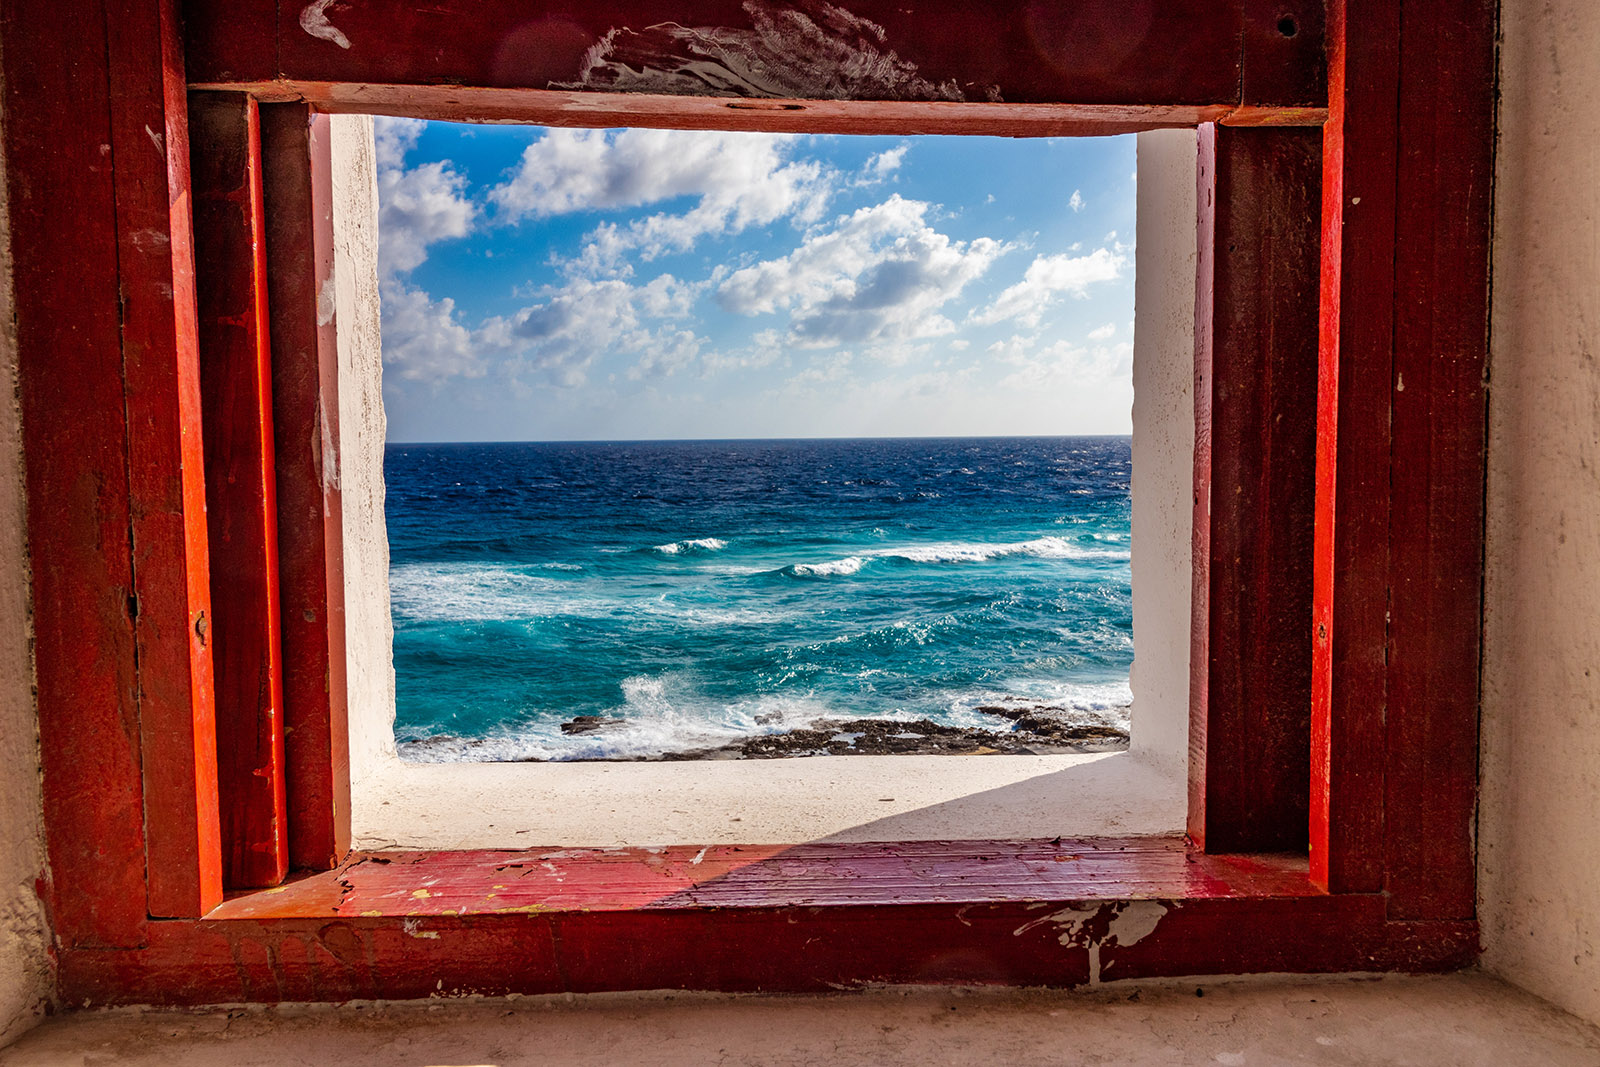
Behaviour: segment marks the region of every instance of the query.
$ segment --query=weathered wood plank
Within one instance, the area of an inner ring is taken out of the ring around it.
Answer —
[[[341,862],[350,845],[350,793],[346,681],[342,511],[339,475],[338,367],[333,268],[332,201],[328,119],[297,103],[261,106],[267,245],[283,651],[289,858],[293,868],[326,870]]]
[[[429,916],[526,912],[799,906],[851,906],[1152,897],[1196,899],[1243,896],[1302,896],[1314,893],[1301,858],[1191,855],[1181,838],[1096,838],[1083,840],[916,842],[846,844],[677,846],[622,849],[559,848],[449,852],[391,852],[359,854],[335,872],[299,879],[275,892],[236,895],[211,916],[220,919],[304,918],[318,916]]]
[[[1195,338],[1195,451],[1191,675],[1189,835],[1210,852],[1304,851],[1307,839],[1310,755],[1312,534],[1317,373],[1320,134],[1315,130],[1201,127],[1198,176],[1199,240]]]
[[[118,265],[121,285],[123,373],[126,389],[137,654],[149,911],[152,916],[200,916],[220,901],[222,892],[210,608],[210,588],[190,195],[186,89],[176,0],[153,0],[139,4],[107,6],[112,153],[117,189]]]
[[[680,847],[653,849],[364,854],[337,871],[308,876],[277,890],[237,897],[206,920],[161,924],[141,951],[74,952],[62,961],[63,992],[75,1002],[117,1003],[140,998],[171,1004],[677,988],[734,991],[810,991],[877,983],[988,983],[1071,986],[1100,979],[1271,971],[1308,973],[1360,969],[1442,970],[1464,965],[1475,951],[1475,923],[1386,923],[1381,895],[1323,895],[1311,884],[1302,859],[1192,854],[1175,838]]]
[[[1322,201],[1321,294],[1314,583],[1311,851],[1312,875],[1333,892],[1368,892],[1382,889],[1387,668],[1391,436],[1390,409],[1393,367],[1400,8],[1387,0],[1333,0],[1328,7],[1330,117],[1324,132]]]
[[[1325,12],[1322,0],[1244,0],[1242,22],[1241,92],[1241,109],[1283,112],[1294,102],[1323,105],[1327,98],[1327,71],[1325,51]]]
[[[1496,5],[1490,0],[1441,0],[1406,10],[1402,42],[1398,211],[1395,241],[1395,323],[1391,487],[1389,690],[1386,738],[1386,887],[1392,919],[1464,919],[1475,915],[1474,817],[1477,794],[1477,729],[1483,552],[1490,225],[1493,168]]]
[[[607,5],[551,0],[532,6],[518,0],[452,0],[424,5],[400,2],[283,4],[249,0],[221,14],[193,1],[188,39],[194,84],[215,87],[273,83],[321,105],[318,86],[353,85],[638,92],[677,95],[904,101],[1311,107],[1322,106],[1320,21],[1310,0],[1281,4],[1299,16],[1295,35],[1285,37],[1277,28],[1278,11],[1260,39],[1245,40],[1242,3],[1211,0],[1088,0],[1070,5],[1044,5],[1018,0],[981,4],[944,0],[911,6],[880,0],[792,5],[742,0],[639,0]],[[1250,57],[1250,99],[1241,100],[1243,55]],[[419,47],[394,48],[394,41],[419,41]]]
[[[83,945],[123,946],[141,943],[146,915],[144,821],[134,624],[134,593],[118,269],[117,189],[111,145],[111,98],[105,47],[105,12],[98,2],[49,5],[9,0],[0,5],[0,47],[4,47],[4,139],[14,294],[32,592],[33,651],[43,772],[43,803],[50,872],[48,897],[55,936],[64,950]]]
[[[191,93],[189,101],[198,291],[213,616],[212,637],[216,675],[219,785],[225,881],[229,889],[276,886],[288,872],[275,469],[259,114],[256,102],[245,94]]]

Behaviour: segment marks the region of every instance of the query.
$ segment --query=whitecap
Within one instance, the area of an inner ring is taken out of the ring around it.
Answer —
[[[654,546],[653,550],[664,555],[676,555],[685,553],[718,551],[726,547],[726,541],[713,537],[687,539]]]
[[[1126,552],[1085,549],[1062,537],[1046,536],[1024,541],[997,543],[971,542],[948,542],[866,549],[862,554],[820,563],[796,563],[783,568],[783,572],[797,577],[827,577],[857,574],[872,559],[893,559],[920,564],[968,563],[984,562],[1003,557],[1021,555],[1050,559],[1127,558]]]
[[[799,563],[785,569],[791,574],[801,577],[822,577],[852,575],[858,573],[866,561],[862,556],[852,556],[821,563],[811,564]]]
[[[732,745],[750,737],[782,732],[835,713],[809,696],[783,697],[768,695],[733,701],[718,700],[698,690],[689,675],[631,675],[620,682],[622,702],[599,713],[606,717],[623,717],[623,725],[591,734],[562,735],[554,718],[508,727],[485,738],[438,736],[404,741],[398,746],[401,756],[409,762],[495,762],[646,759]]]
[[[995,728],[995,716],[974,710],[981,705],[1022,708],[1037,707],[1055,709],[1055,715],[1074,725],[1106,727],[1126,731],[1130,730],[1131,688],[1127,679],[1090,682],[1018,678],[1003,689],[951,693],[947,705],[951,721],[958,725]]]
[[[917,563],[947,563],[982,562],[1006,556],[1023,555],[1053,559],[1082,558],[1103,556],[1107,553],[1087,551],[1059,536],[1046,536],[1024,541],[997,543],[973,543],[959,542],[906,546],[875,550],[870,555],[902,559]]]

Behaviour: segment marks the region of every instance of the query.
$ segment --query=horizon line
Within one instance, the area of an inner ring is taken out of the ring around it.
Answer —
[[[674,443],[791,442],[1000,440],[1041,440],[1095,438],[1131,438],[1131,433],[1066,433],[1062,434],[937,434],[921,435],[741,437],[574,438],[506,440],[502,439],[412,440],[397,441],[385,440],[384,447],[471,444],[651,444]]]

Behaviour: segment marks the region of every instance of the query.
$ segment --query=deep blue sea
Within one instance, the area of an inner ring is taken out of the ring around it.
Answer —
[[[972,709],[999,700],[1048,702],[1125,728],[1132,644],[1129,558],[1130,440],[1125,437],[389,445],[385,459],[399,743],[406,759],[487,760],[629,758],[705,748],[745,736],[800,727],[819,717],[893,717],[995,729],[997,720]],[[558,726],[578,715],[625,716],[623,729],[568,737]]]

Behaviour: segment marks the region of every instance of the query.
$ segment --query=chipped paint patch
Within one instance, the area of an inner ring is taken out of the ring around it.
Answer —
[[[1169,912],[1181,905],[1151,900],[1137,900],[1119,903],[1064,908],[1025,923],[1013,931],[1013,936],[1019,936],[1043,925],[1055,926],[1058,941],[1062,946],[1086,949],[1089,959],[1089,981],[1092,986],[1102,981],[1101,950],[1103,946],[1129,947],[1151,935]]]
[[[334,321],[337,309],[335,279],[330,275],[321,285],[318,295],[318,315],[317,322],[319,327],[325,327]]]
[[[324,493],[324,509],[325,517],[331,515],[331,506],[328,500],[329,494],[340,490],[340,473],[339,458],[326,406],[318,402],[318,425],[320,438],[317,456]]]
[[[935,85],[886,45],[886,31],[881,25],[822,0],[806,0],[793,4],[762,0],[746,0],[742,8],[751,18],[752,28],[693,27],[667,21],[638,30],[614,27],[586,53],[575,81],[550,83],[551,88],[682,95],[764,98],[963,101],[967,98],[953,79]],[[992,88],[987,97],[998,100],[998,88]]]
[[[420,919],[407,918],[402,921],[402,928],[405,935],[413,938],[435,940],[439,939],[440,935],[438,931],[423,930]]]
[[[701,848],[697,854],[691,859],[691,865],[698,865],[702,863],[709,848],[709,845]]]
[[[299,17],[299,23],[303,31],[314,37],[329,41],[345,50],[351,48],[351,43],[345,34],[329,22],[326,11],[336,0],[315,0],[303,9]]]
[[[165,158],[166,151],[163,134],[152,129],[153,128],[146,123],[144,130],[159,154]]]

